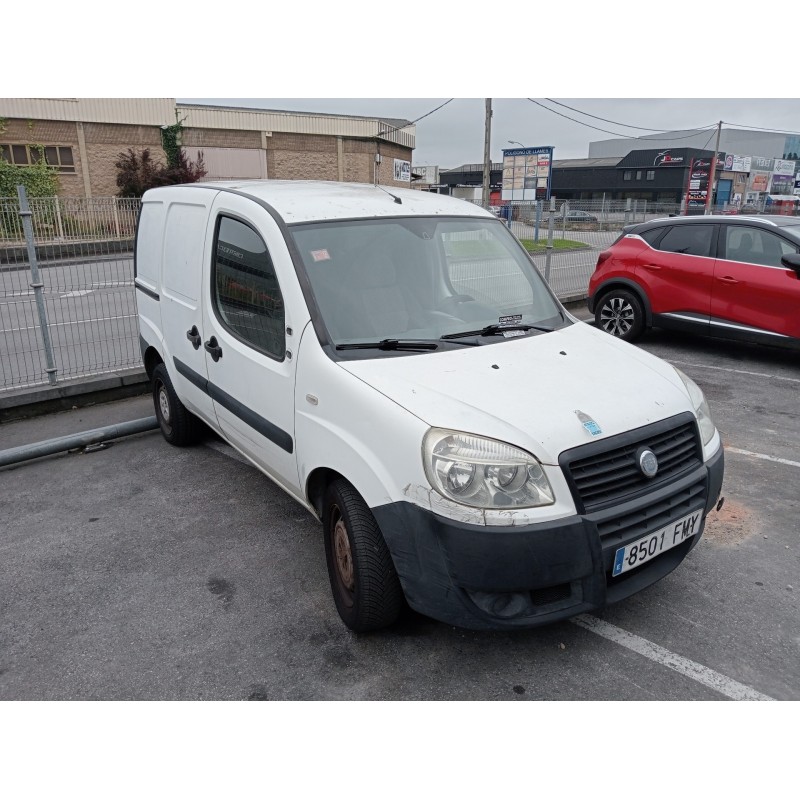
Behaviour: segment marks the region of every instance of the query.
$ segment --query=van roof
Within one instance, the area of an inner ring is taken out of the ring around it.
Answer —
[[[188,187],[203,187],[220,190],[231,189],[267,203],[280,215],[287,224],[320,220],[422,215],[475,216],[497,219],[490,212],[471,202],[424,191],[344,182],[285,180],[240,180],[236,181],[210,181],[184,185]],[[401,203],[395,202],[394,197],[400,198]]]

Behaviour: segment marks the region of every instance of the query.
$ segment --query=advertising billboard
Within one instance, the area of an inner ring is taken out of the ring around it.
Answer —
[[[501,199],[505,201],[528,201],[545,200],[550,198],[550,192],[552,173],[553,147],[549,146],[503,150],[503,175]]]
[[[408,161],[398,159],[394,159],[394,172],[393,176],[395,181],[402,182],[406,182],[410,183],[411,179],[411,163]]]
[[[709,178],[711,163],[711,158],[696,158],[691,160],[687,190],[687,214],[694,214],[703,213],[708,195],[709,187]]]

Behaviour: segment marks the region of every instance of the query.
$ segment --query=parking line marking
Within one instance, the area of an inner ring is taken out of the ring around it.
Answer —
[[[111,321],[119,319],[128,319],[137,318],[136,314],[122,315],[100,318],[93,318],[82,320],[58,322],[48,322],[49,327],[53,327],[73,325],[78,325],[104,321]],[[18,328],[0,329],[0,333],[20,332],[30,330],[35,330],[39,328],[38,324],[37,326],[29,326]]]
[[[734,700],[763,701],[770,701],[774,699],[702,665],[671,652],[650,641],[615,626],[591,615],[584,614],[571,619],[574,624],[635,652],[653,661],[669,668]]]
[[[750,451],[732,447],[725,446],[725,451],[734,453],[753,457],[774,462],[796,467],[800,467],[800,462],[790,460]]]
[[[769,378],[791,382],[800,383],[800,379],[770,374],[751,371],[720,367],[703,364],[692,363],[679,360],[666,359],[671,363],[676,364],[680,364],[686,366],[723,371],[752,376]]]

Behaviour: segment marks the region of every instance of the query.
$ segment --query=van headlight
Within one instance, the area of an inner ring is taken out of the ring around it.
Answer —
[[[674,368],[680,378],[683,382],[689,394],[692,404],[697,415],[703,446],[707,445],[711,441],[716,429],[711,417],[709,408],[702,391],[696,383],[679,369]]]
[[[464,505],[486,509],[504,509],[550,505],[555,502],[553,491],[539,461],[527,452],[500,441],[451,430],[431,428],[423,439],[423,458],[426,475],[431,485],[446,498]]]

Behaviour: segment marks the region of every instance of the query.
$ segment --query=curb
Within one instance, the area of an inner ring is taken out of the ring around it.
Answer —
[[[23,390],[10,396],[0,396],[0,424],[7,422],[104,402],[146,394],[149,390],[149,379],[143,367],[93,377],[63,382],[56,386],[41,386]]]

